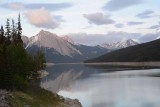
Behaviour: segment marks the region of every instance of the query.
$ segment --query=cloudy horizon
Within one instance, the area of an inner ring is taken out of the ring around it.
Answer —
[[[113,41],[118,39],[131,38],[139,39],[143,41],[147,41],[152,38],[154,38],[159,34],[160,10],[160,1],[156,0],[97,0],[60,0],[62,1],[57,0],[51,1],[53,0],[36,0],[32,1],[24,0],[23,2],[20,0],[0,0],[0,8],[1,8],[0,12],[1,16],[0,15],[1,24],[5,26],[6,18],[11,18],[16,19],[20,11],[22,19],[23,34],[29,37],[34,35],[38,33],[42,29],[49,31],[56,34],[60,36],[65,35],[71,35],[75,39],[79,40],[79,42],[86,42],[91,38],[93,44],[97,44],[98,42],[106,40],[107,41]]]

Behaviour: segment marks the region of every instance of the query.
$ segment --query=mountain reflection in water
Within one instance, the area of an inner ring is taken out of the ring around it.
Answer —
[[[61,72],[57,78],[47,80],[46,76],[42,81],[41,85],[45,88],[54,92],[58,90],[59,91],[58,93],[66,97],[79,99],[83,106],[84,107],[159,107],[160,103],[160,78],[158,77],[150,76],[153,75],[160,74],[160,70],[159,69],[137,70],[132,70],[113,72],[102,72],[102,70],[93,68],[89,68],[81,65],[78,65],[82,67],[75,66],[79,68],[81,68],[76,71],[75,72],[76,69],[74,65],[71,65],[69,71],[64,70],[64,72],[60,71],[58,72]],[[55,68],[53,66],[53,71],[49,71],[49,73],[54,71]],[[62,69],[61,66],[57,66]],[[53,88],[58,87],[58,89]],[[89,70],[93,70],[93,72],[91,71]]]

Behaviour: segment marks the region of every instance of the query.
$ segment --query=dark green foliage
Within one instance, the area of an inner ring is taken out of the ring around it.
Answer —
[[[7,57],[5,49],[5,46],[1,44],[0,47],[0,88],[12,89],[13,85],[12,82],[12,78],[11,74],[8,70]]]
[[[4,45],[3,44],[5,43],[5,39],[3,26],[1,26],[0,33],[0,44]]]
[[[24,44],[23,43],[23,42],[21,38],[22,32],[21,22],[20,13],[18,17],[17,30],[16,43]]]
[[[12,29],[11,27],[12,33],[11,31],[12,43],[14,43],[15,45],[16,40],[16,36],[17,36],[15,23],[13,19],[12,20]]]
[[[45,61],[46,63],[45,56],[42,52],[43,51],[37,51],[36,55],[32,57],[31,58],[32,63],[31,61],[32,65],[31,63],[32,68],[31,66],[32,70],[30,71],[32,71],[30,77],[32,78],[30,79],[38,78],[40,76],[39,72],[36,71],[38,71],[45,68],[45,63],[44,65]]]
[[[11,34],[10,36],[11,32],[11,31],[9,19],[7,19],[6,24],[6,28],[5,26],[6,30],[5,35],[6,36],[6,40],[5,41],[6,45],[10,45],[11,43],[11,39],[10,41],[11,37]]]
[[[99,62],[139,62],[156,61],[160,61],[160,39],[152,41],[151,42],[145,43],[139,45],[128,47],[123,49],[117,50],[101,56],[97,58],[86,61],[84,61],[88,63]]]
[[[14,44],[7,47],[8,66],[8,71],[10,71],[12,76],[13,82],[14,87],[20,89],[20,88],[21,87],[21,88],[27,87],[27,81],[30,73],[29,70],[29,65],[28,67],[29,63],[28,56],[25,50],[21,45],[16,45]],[[20,86],[19,88],[18,86],[19,86]]]
[[[9,19],[7,19],[6,26],[6,31],[3,30],[3,26],[1,26],[0,33],[0,88],[12,90],[12,89],[23,90],[27,88],[30,84],[31,80],[33,81],[39,77],[39,73],[38,72],[39,70],[44,69],[45,65],[44,63],[45,63],[44,55],[42,52],[38,51],[36,55],[34,56],[29,55],[25,49],[24,50],[23,43],[21,38],[22,30],[20,20],[20,15],[18,19],[17,28],[13,19],[12,22],[11,29],[10,26]],[[5,37],[4,35],[5,33]]]

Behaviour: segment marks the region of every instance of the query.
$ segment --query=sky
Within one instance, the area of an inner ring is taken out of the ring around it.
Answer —
[[[98,44],[99,42],[96,43],[96,40],[103,42],[105,40],[112,41],[118,39],[118,38],[123,39],[131,37],[132,38],[142,38],[147,39],[143,37],[145,36],[150,39],[151,38],[147,36],[153,36],[157,35],[158,29],[160,26],[159,24],[160,20],[160,0],[22,0],[0,0],[0,24],[5,25],[6,21],[6,18],[15,19],[16,21],[19,11],[21,15],[21,19],[23,30],[23,35],[30,37],[38,33],[41,29],[49,31],[56,34],[60,36],[67,35],[71,35],[72,39],[79,40],[82,42],[87,43],[92,37],[96,39],[93,40],[93,44]],[[104,39],[104,37],[108,37]]]

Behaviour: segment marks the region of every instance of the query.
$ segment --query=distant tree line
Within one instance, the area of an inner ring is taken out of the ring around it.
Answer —
[[[23,42],[21,38],[22,32],[21,21],[20,14],[19,14],[17,23],[12,19],[10,25],[10,21],[11,20],[7,19],[5,27],[1,26],[0,31],[0,89],[5,89],[12,90],[16,89],[17,90],[22,90],[26,88],[30,85],[31,81],[36,80],[39,76],[40,75],[38,71],[45,68],[45,59],[44,54],[40,51],[39,51],[33,56],[28,54],[24,47],[23,46]]]

